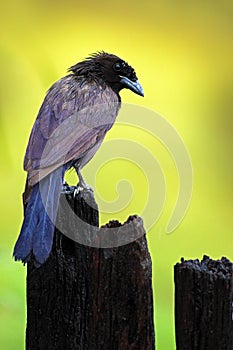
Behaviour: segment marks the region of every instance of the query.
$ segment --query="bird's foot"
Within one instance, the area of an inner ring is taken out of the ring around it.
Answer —
[[[62,193],[66,193],[70,191],[70,187],[66,181],[63,181],[62,192]]]
[[[80,192],[85,190],[88,191],[92,191],[92,192],[94,191],[93,188],[85,183],[78,183],[78,184],[74,191],[74,197],[80,193]]]

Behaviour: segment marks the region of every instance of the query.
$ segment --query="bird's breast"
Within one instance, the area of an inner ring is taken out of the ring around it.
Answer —
[[[95,84],[86,84],[78,93],[76,98],[75,109],[75,113],[77,114],[78,122],[92,128],[99,128],[102,130],[105,126],[108,131],[114,123],[118,114],[121,104],[119,100],[118,95],[109,87],[98,86]]]

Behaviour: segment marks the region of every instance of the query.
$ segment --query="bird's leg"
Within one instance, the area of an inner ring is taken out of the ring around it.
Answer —
[[[88,187],[88,186],[85,181],[82,175],[81,174],[80,170],[78,169],[80,168],[76,168],[76,170],[79,180],[78,186],[84,188]]]
[[[85,190],[83,189],[88,190],[89,190],[93,191],[92,187],[87,184],[84,179],[82,175],[81,174],[80,169],[77,167],[75,167],[76,172],[78,176],[79,180],[77,187],[74,192],[74,196],[79,192]]]

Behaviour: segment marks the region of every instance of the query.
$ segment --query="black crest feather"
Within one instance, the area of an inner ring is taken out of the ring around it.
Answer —
[[[111,56],[117,58],[117,56],[110,54],[104,51],[98,51],[96,52],[91,54],[86,58],[82,61],[72,66],[68,69],[68,72],[72,72],[76,75],[89,77],[102,76],[102,74],[100,68],[100,63],[101,59],[106,58],[104,57]]]

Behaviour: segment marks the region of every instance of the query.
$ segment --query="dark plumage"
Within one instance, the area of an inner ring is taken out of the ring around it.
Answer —
[[[65,171],[74,166],[79,177],[79,189],[87,187],[81,175],[80,170],[94,155],[100,146],[107,132],[112,126],[118,113],[121,99],[119,95],[120,89],[127,88],[138,94],[143,96],[143,90],[137,79],[134,69],[118,57],[104,52],[100,52],[73,66],[69,70],[70,74],[62,78],[52,85],[48,92],[40,109],[31,133],[24,160],[24,168],[28,174],[23,199],[26,207],[24,220],[19,237],[14,248],[14,256],[16,260],[28,261],[32,258],[39,265],[45,261],[49,255],[52,247],[53,235],[59,199]]]

